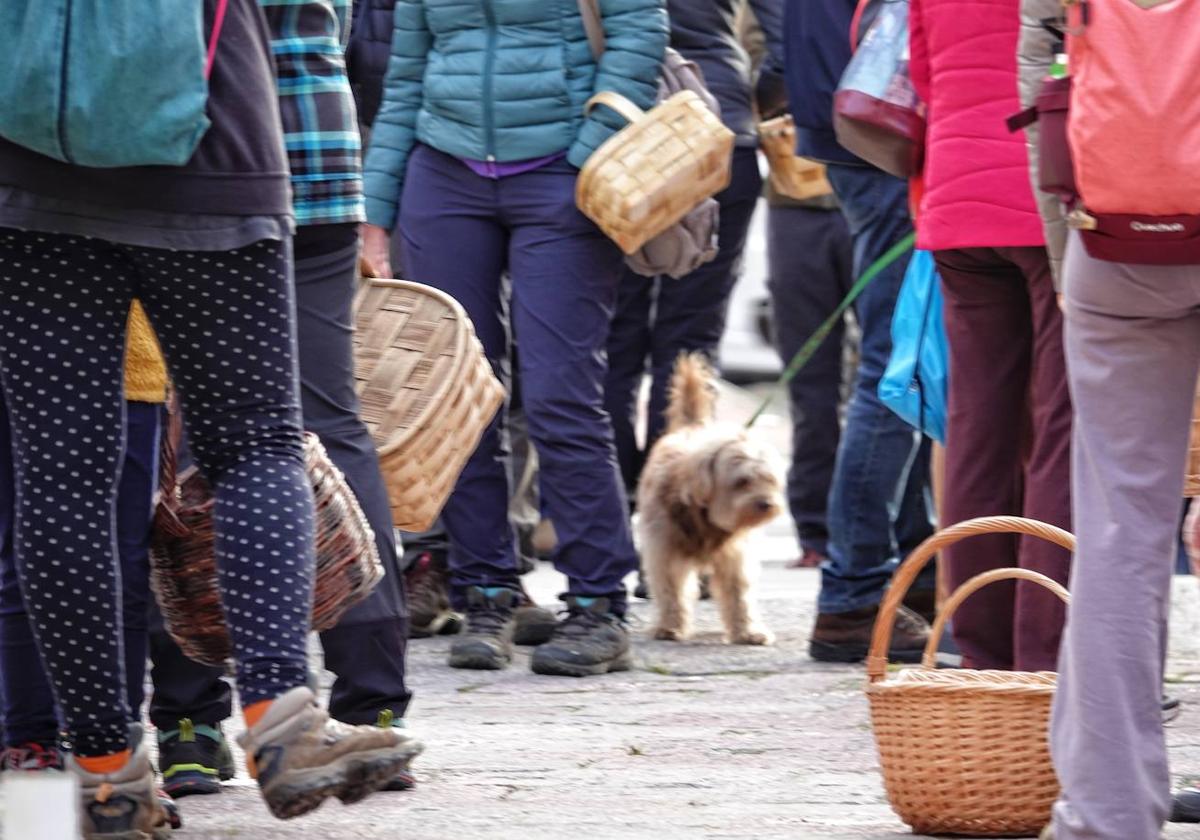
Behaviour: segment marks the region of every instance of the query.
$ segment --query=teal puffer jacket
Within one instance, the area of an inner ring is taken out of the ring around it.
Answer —
[[[585,119],[583,106],[593,93],[604,90],[619,92],[644,109],[654,105],[658,74],[669,37],[665,0],[599,0],[608,46],[598,66],[592,57],[576,0],[399,0],[382,108],[376,120],[365,165],[365,186],[368,222],[387,228],[393,228],[410,151],[417,141],[462,159],[505,162],[531,159],[567,151],[569,161],[578,168],[624,121],[602,107]]]

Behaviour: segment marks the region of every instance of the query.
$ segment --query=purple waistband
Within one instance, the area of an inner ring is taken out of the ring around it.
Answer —
[[[463,163],[479,176],[495,180],[525,173],[541,168],[565,158],[566,150],[548,156],[532,159],[517,161],[502,162],[461,159]]]

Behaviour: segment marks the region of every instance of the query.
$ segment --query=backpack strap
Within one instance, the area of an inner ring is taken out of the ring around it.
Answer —
[[[578,0],[578,6],[593,58],[598,62],[605,51],[606,42],[601,15],[598,4],[598,0]]]
[[[206,80],[210,78],[215,59],[216,52],[228,5],[228,0],[217,0],[217,5],[210,40],[208,47],[204,76]]]

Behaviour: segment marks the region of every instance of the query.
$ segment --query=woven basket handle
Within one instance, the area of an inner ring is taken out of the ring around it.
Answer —
[[[635,104],[623,96],[612,91],[603,91],[590,98],[585,106],[585,114],[589,114],[597,105],[604,105],[615,111],[631,123],[638,121],[645,113]]]
[[[936,669],[936,658],[941,638],[949,621],[958,608],[968,597],[987,585],[1004,580],[1023,580],[1039,584],[1053,593],[1066,604],[1070,603],[1069,593],[1062,585],[1043,574],[1020,568],[1002,568],[991,570],[974,576],[957,589],[941,608],[931,631],[922,662],[922,667],[928,670]]]
[[[1069,532],[1048,524],[1019,517],[999,516],[973,519],[942,530],[926,540],[900,565],[882,602],[875,626],[867,662],[868,677],[871,682],[882,680],[886,674],[888,662],[887,653],[890,645],[896,613],[909,589],[921,571],[940,550],[971,536],[998,533],[1014,533],[1030,535],[1055,543],[1070,551],[1075,549],[1075,539]]]

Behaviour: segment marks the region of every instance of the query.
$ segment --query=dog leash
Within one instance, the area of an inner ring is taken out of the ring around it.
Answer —
[[[914,248],[915,233],[909,233],[870,265],[849,291],[833,312],[820,326],[793,357],[780,377],[746,424],[746,428],[751,428],[773,401],[776,393],[788,384],[807,363],[848,309],[874,279],[883,271]]]

